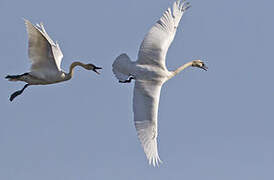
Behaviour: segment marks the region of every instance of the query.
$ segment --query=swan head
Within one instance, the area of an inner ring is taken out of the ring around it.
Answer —
[[[98,67],[92,64],[86,64],[84,67],[85,69],[94,71],[95,73],[100,74],[97,70],[99,69],[103,69],[100,67]]]
[[[193,62],[192,60],[192,65],[193,67],[197,67],[202,69],[206,71],[207,71],[208,67],[205,65],[203,61],[199,60],[194,60]]]

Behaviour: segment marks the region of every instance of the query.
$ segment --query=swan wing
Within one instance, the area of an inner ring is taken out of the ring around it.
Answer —
[[[55,59],[59,59],[59,60],[61,64],[61,60],[63,56],[61,51],[60,50],[59,45],[55,45],[45,31],[43,25],[39,26],[34,26],[30,21],[26,20],[25,21],[25,22],[28,34],[28,53],[32,64],[31,69],[32,71],[50,73],[55,73],[60,71],[60,64],[58,66],[58,60]]]
[[[189,4],[184,2],[176,1],[173,5],[173,11],[169,8],[165,11],[163,15],[149,31],[146,35],[140,47],[138,57],[138,61],[136,61],[140,64],[152,64],[160,66],[165,68],[165,62],[166,54],[170,45],[172,42],[176,33],[177,28],[181,18],[186,9],[189,7]]]
[[[153,163],[153,166],[158,165],[161,161],[158,154],[157,143],[157,123],[158,107],[162,83],[155,81],[146,81],[136,80],[135,82],[133,102],[134,121],[138,136],[147,158],[149,160],[149,164]]]
[[[37,26],[41,28],[40,29],[40,31],[48,41],[51,45],[52,50],[54,58],[54,59],[59,70],[61,70],[61,64],[63,56],[63,54],[57,41],[56,42],[55,44],[54,42],[47,33],[44,27],[43,23],[40,23],[40,27],[39,25]]]

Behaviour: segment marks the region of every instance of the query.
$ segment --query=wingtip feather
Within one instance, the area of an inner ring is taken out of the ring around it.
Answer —
[[[157,167],[155,166],[159,167],[161,163],[163,163],[159,157],[158,155],[155,157],[150,157],[148,158],[149,164],[150,165],[152,165],[153,167]]]

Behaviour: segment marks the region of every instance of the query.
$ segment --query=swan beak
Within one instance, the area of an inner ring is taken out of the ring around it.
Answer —
[[[206,71],[208,70],[208,67],[204,65],[205,66],[203,66],[200,68]]]
[[[99,74],[101,73],[96,70],[98,69],[103,69],[100,67],[96,67],[96,65],[93,69],[93,70],[95,73]]]

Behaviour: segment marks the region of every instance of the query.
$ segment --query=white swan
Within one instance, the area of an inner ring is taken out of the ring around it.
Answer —
[[[180,20],[185,10],[190,7],[189,3],[177,1],[173,3],[173,13],[169,7],[160,19],[150,30],[146,35],[141,45],[138,56],[138,60],[136,62],[132,62],[126,54],[122,54],[116,58],[113,64],[113,72],[121,83],[129,83],[133,78],[135,82],[133,102],[134,121],[138,136],[148,160],[149,160],[149,164],[158,165],[161,161],[158,154],[157,145],[157,124],[158,106],[161,88],[166,81],[173,77],[184,69],[191,66],[201,68],[207,71],[207,68],[201,60],[195,60],[185,64],[174,71],[168,71],[165,64],[166,54],[170,45],[174,38]]]
[[[42,23],[38,24],[35,26],[30,23],[30,21],[24,19],[26,26],[28,34],[28,54],[31,61],[31,71],[20,75],[7,75],[6,78],[10,81],[23,81],[27,83],[22,89],[13,93],[10,97],[11,102],[15,97],[19,95],[30,85],[43,85],[56,83],[68,80],[72,78],[75,66],[80,66],[88,70],[92,70],[99,74],[96,69],[103,69],[92,64],[84,64],[80,62],[73,62],[70,67],[69,73],[63,72],[61,68],[61,63],[63,56],[62,52],[57,42],[55,44],[46,32],[44,27]]]

